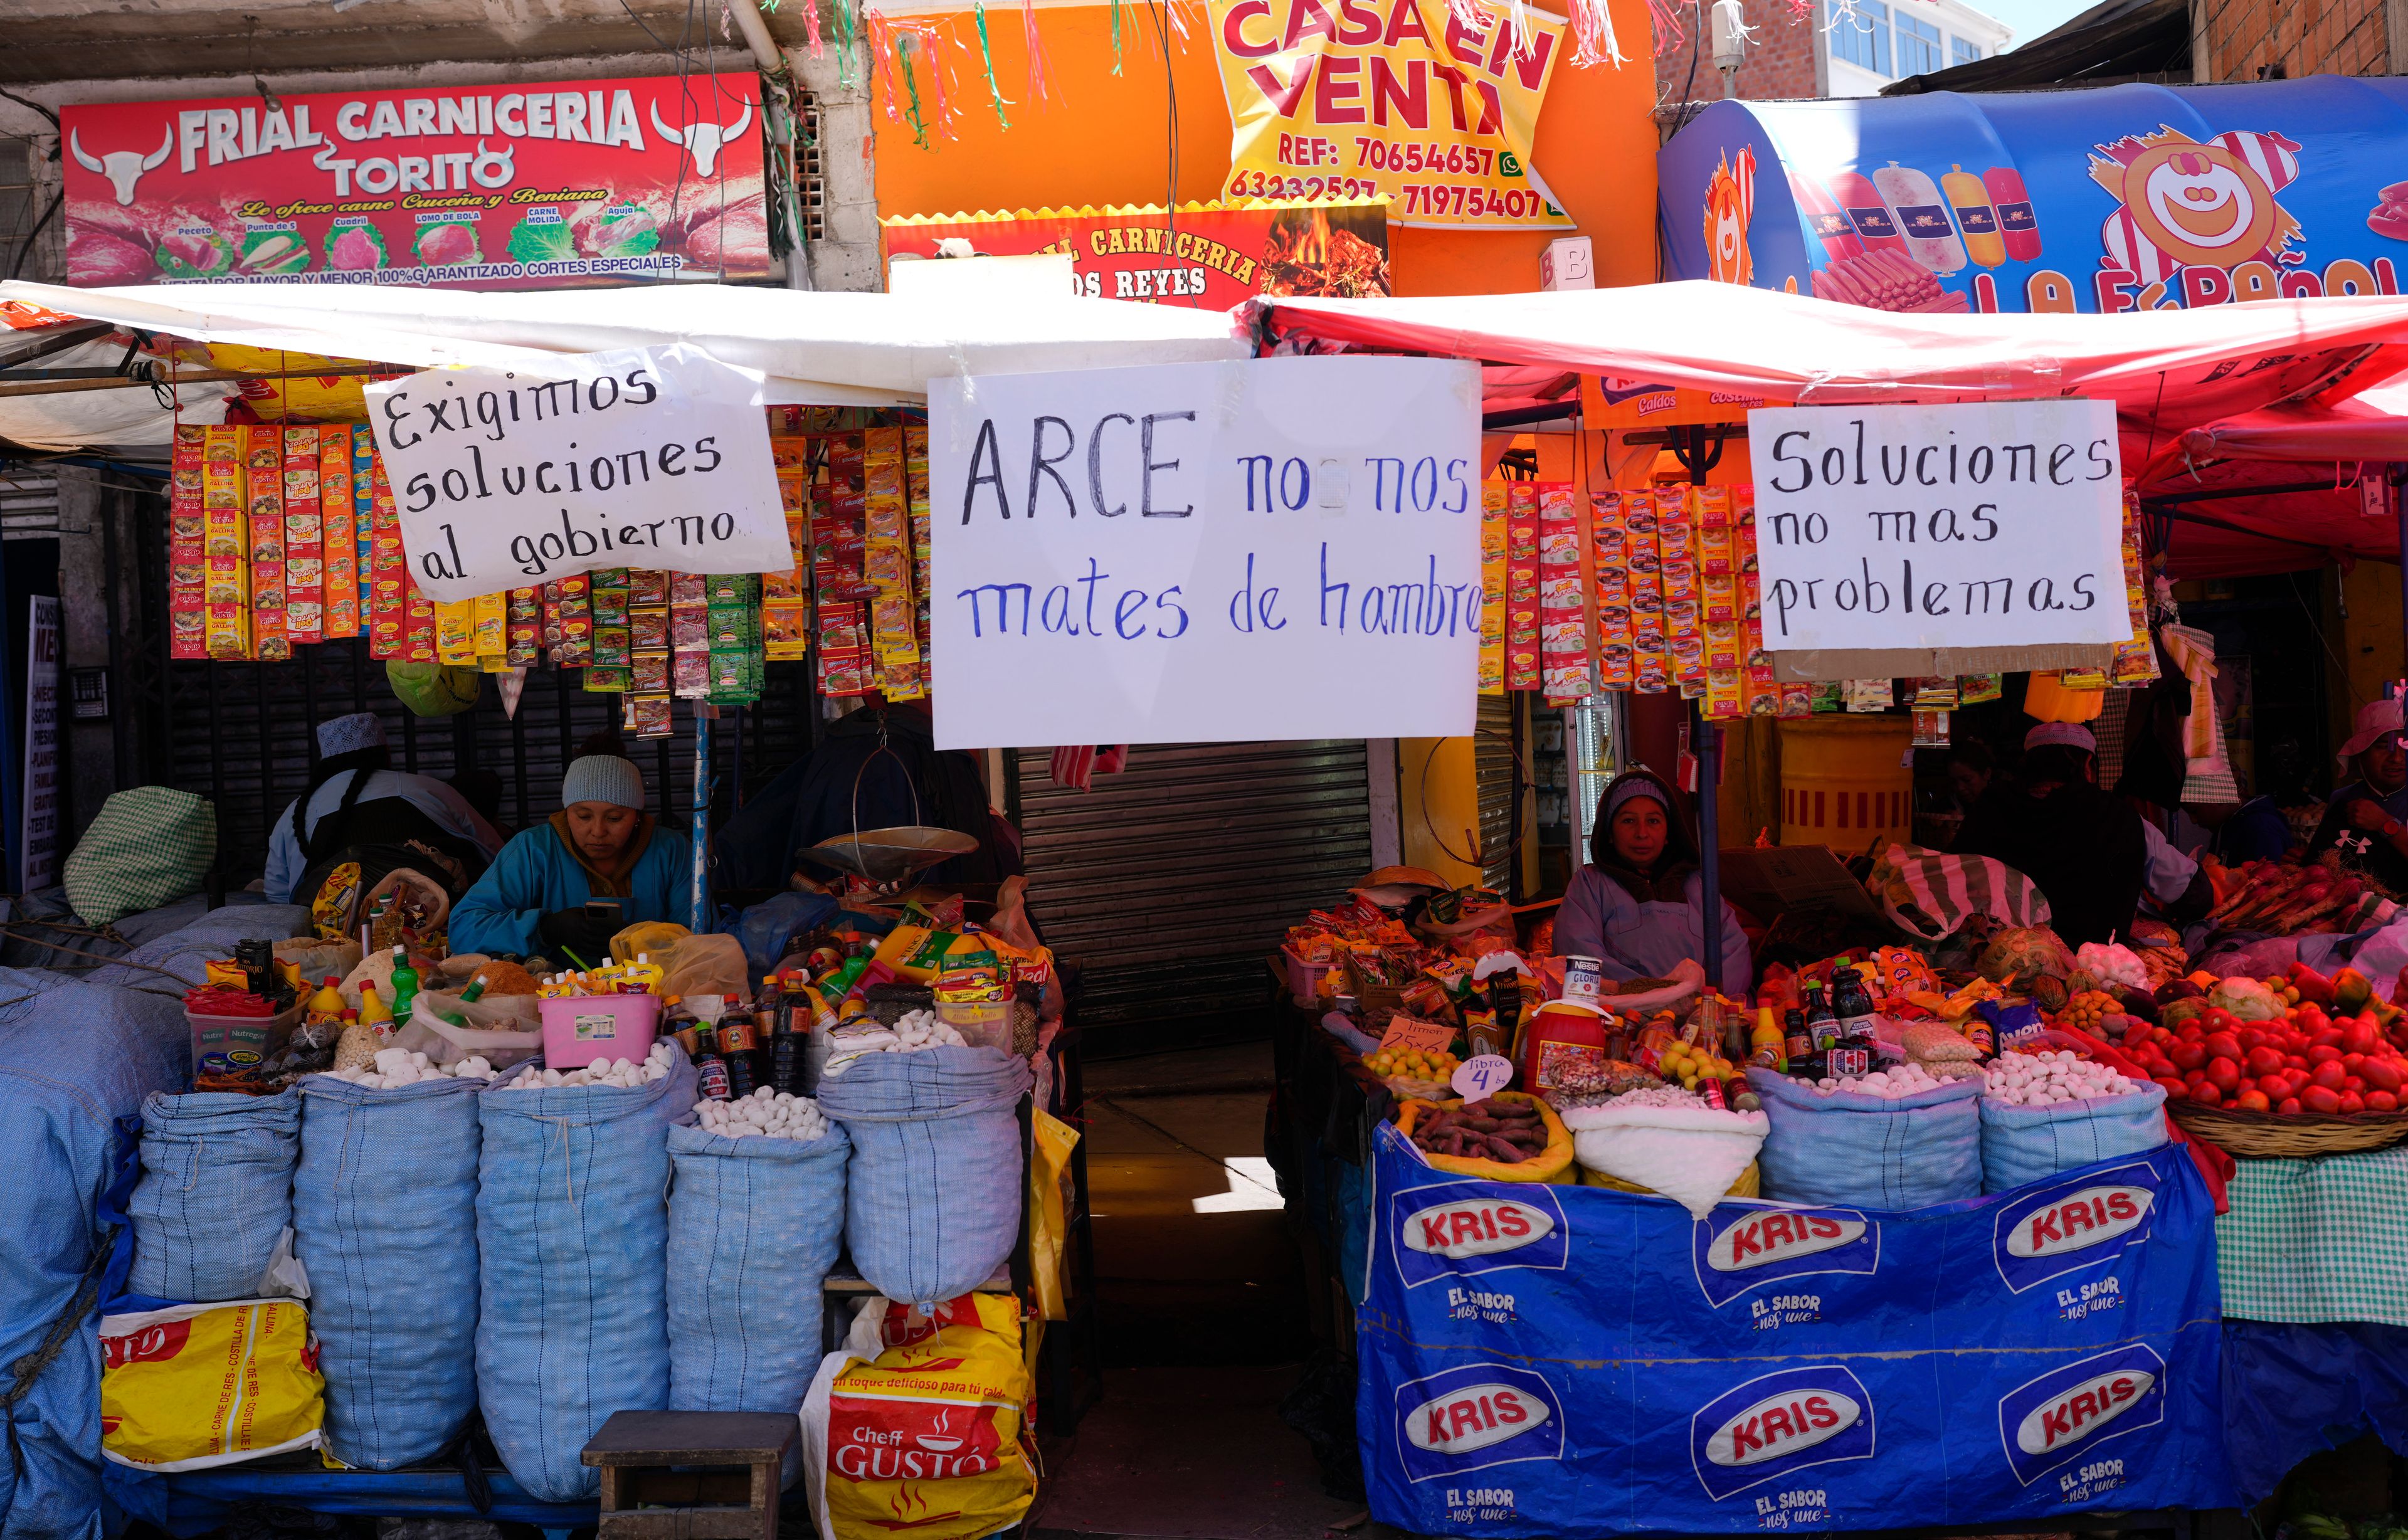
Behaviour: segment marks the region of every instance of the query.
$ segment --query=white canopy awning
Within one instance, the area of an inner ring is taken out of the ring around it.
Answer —
[[[706,285],[537,292],[480,292],[432,288],[204,284],[83,289],[0,281],[0,298],[23,300],[71,315],[197,340],[417,366],[448,364],[533,365],[539,356],[688,342],[726,363],[766,374],[770,405],[889,406],[924,401],[929,378],[1239,359],[1250,352],[1226,312],[1063,296],[1013,302]]]

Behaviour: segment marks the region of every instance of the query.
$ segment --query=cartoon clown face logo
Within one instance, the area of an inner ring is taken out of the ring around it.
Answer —
[[[2203,144],[2163,125],[2156,135],[2130,137],[2096,149],[2089,166],[2091,178],[2125,206],[2109,220],[2107,249],[2142,271],[2196,266],[2231,269],[2248,261],[2283,262],[2300,226],[2276,201],[2276,194],[2298,175],[2297,144],[2272,133],[2228,133]]]
[[[1747,238],[1755,197],[1755,161],[1751,148],[1742,148],[1734,163],[1727,158],[1719,163],[1707,187],[1702,227],[1708,256],[1708,278],[1714,281],[1747,284],[1753,280],[1753,260]]]
[[[2258,176],[2220,145],[2167,145],[2144,152],[2127,171],[2125,181],[2128,205],[2141,230],[2159,249],[2186,265],[2233,266],[2262,250],[2270,242],[2279,212],[2271,191]]]

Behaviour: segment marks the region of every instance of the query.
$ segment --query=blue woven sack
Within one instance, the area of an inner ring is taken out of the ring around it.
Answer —
[[[433,1458],[452,1442],[477,1407],[475,1356],[480,1301],[476,1209],[480,1135],[476,1080],[431,1080],[391,1090],[369,1089],[325,1075],[302,1080],[301,1156],[294,1181],[295,1249],[311,1279],[311,1325],[321,1342],[328,1449],[350,1466],[384,1472]]]
[[[798,1411],[822,1360],[822,1288],[842,1248],[846,1167],[852,1146],[842,1128],[831,1122],[823,1136],[808,1142],[756,1136],[731,1138],[691,1127],[671,1127],[666,1137],[673,1171],[668,1211],[667,1268],[678,1283],[666,1301],[671,1407],[681,1411]],[[785,1475],[799,1475],[798,1458]]]
[[[211,1302],[256,1297],[280,1238],[293,1220],[292,1195],[299,1121],[299,1099],[290,1091],[270,1098],[234,1093],[151,1094],[143,1102],[142,1173],[128,1205],[136,1247],[128,1286],[133,1292],[173,1301]]]
[[[1804,1205],[1902,1211],[1980,1196],[1983,1179],[1980,1111],[1981,1077],[1971,1077],[1895,1100],[1850,1092],[1819,1093],[1783,1075],[1752,1068],[1748,1084],[1760,1097],[1771,1126],[1759,1156],[1764,1198]]]
[[[479,1096],[482,1133],[477,1207],[481,1306],[476,1350],[479,1400],[494,1446],[517,1482],[543,1502],[578,1502],[598,1492],[598,1472],[580,1463],[580,1449],[613,1411],[665,1409],[669,1404],[668,1351],[664,1313],[669,1163],[665,1129],[691,1119],[696,1080],[690,1062],[673,1046],[670,1076],[632,1088],[592,1086],[520,1091],[508,1088],[539,1070],[527,1064]]]
[[[845,1127],[853,1146],[846,1190],[846,1240],[860,1275],[889,1299],[912,1304],[936,1304],[975,1290],[1007,1260],[1019,1237],[1024,1192],[1024,1148],[1016,1105],[1033,1085],[1028,1062],[994,1048],[949,1048],[862,1055],[821,1081],[818,1099],[824,1113]]]
[[[2015,1105],[1986,1096],[1980,1101],[1981,1146],[1985,1193],[2001,1192],[2099,1162],[2145,1152],[2166,1143],[2163,1087],[2144,1082],[2138,1092],[2037,1106]]]

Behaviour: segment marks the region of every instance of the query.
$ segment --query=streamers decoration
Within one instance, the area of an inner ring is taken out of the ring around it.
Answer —
[[[823,57],[824,53],[821,21],[817,0],[804,0],[803,7],[808,36],[808,44],[811,57],[816,60]]]
[[[906,121],[913,133],[915,145],[923,149],[930,148],[926,127],[912,64],[910,50],[915,37],[907,30],[897,34],[894,40],[894,55],[899,68],[907,99]]]
[[[1110,13],[1111,34],[1113,60],[1111,73],[1116,78],[1123,75],[1122,0],[1111,0]]]
[[[893,25],[882,11],[873,7],[864,7],[863,17],[870,57],[884,96],[886,115],[889,121],[901,121],[893,67],[894,49]]]
[[[1054,79],[1039,32],[1035,12],[1034,0],[1022,0],[1025,36],[1028,61],[1028,82],[1026,93],[1032,105],[1047,102],[1059,94],[1058,82]]]
[[[1570,22],[1575,47],[1572,63],[1580,68],[1610,63],[1618,68],[1627,61],[1618,43],[1610,11],[1609,0],[1570,0]]]
[[[831,0],[836,26],[839,63],[839,86],[851,88],[862,83],[855,58],[863,35],[863,18],[858,7],[858,0]]]
[[[973,12],[985,78],[999,127],[1007,131],[1010,126],[1003,109],[1009,103],[1001,94],[995,70],[988,22],[982,0],[973,0]],[[1118,0],[1113,0],[1116,59],[1117,53]]]

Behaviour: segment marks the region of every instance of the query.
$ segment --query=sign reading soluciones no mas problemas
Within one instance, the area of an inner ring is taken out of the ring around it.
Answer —
[[[1474,364],[1442,360],[1305,358],[931,380],[932,633],[936,740],[943,748],[1100,743],[1464,735],[1473,728],[1481,609],[1478,377]]]
[[[1766,646],[1774,650],[1944,649],[2119,642],[2131,636],[2121,560],[2121,469],[2114,407],[2106,402],[2063,400],[1961,405],[1766,408],[1749,412]]]
[[[433,370],[365,388],[368,415],[394,496],[410,574],[431,600],[450,603],[601,568],[633,566],[707,574],[777,572],[793,563],[761,402],[762,378],[682,345],[558,357],[538,373],[490,368]]]

